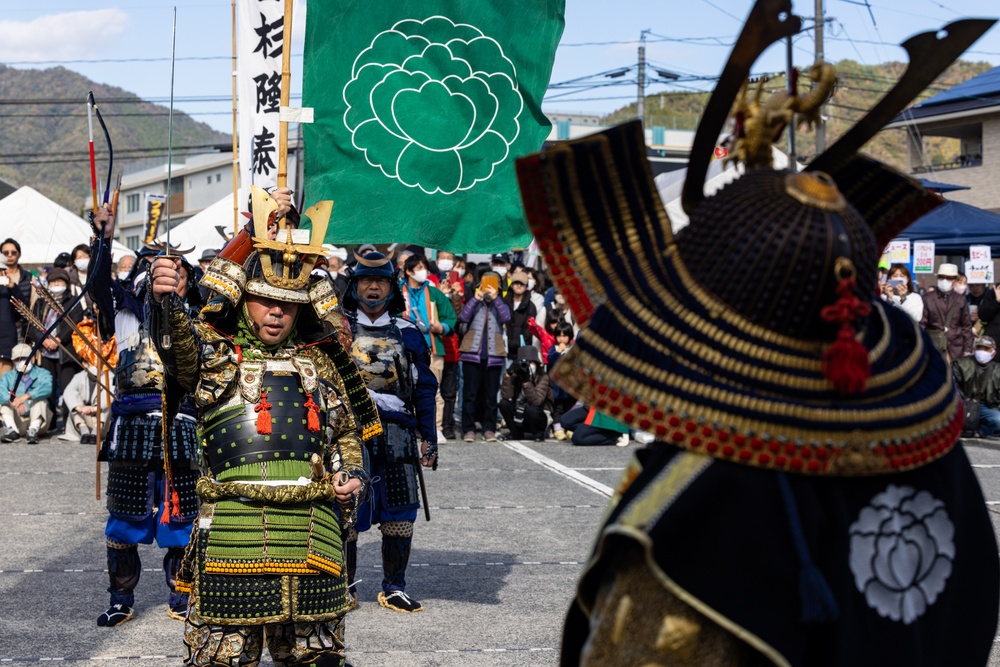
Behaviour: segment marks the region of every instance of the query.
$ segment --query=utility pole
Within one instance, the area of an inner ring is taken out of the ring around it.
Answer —
[[[638,83],[637,98],[637,117],[640,122],[644,124],[645,118],[645,97],[644,93],[645,83],[645,41],[648,30],[643,30],[641,33],[640,43],[638,51],[638,75],[637,79]]]
[[[815,24],[814,28],[815,32],[815,56],[817,61],[824,60],[824,35],[825,17],[823,0],[815,0]],[[826,145],[825,120],[823,115],[825,109],[822,105],[819,110],[819,119],[816,126],[815,141],[817,155],[825,151]],[[815,81],[813,85],[818,85]]]

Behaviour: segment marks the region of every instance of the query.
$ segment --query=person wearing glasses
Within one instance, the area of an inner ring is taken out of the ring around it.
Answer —
[[[12,297],[27,302],[30,297],[30,273],[20,268],[18,264],[20,256],[20,246],[14,239],[7,239],[0,246],[0,303],[0,374],[13,368],[11,353],[13,346],[17,344],[19,336],[16,324],[19,319],[11,301]]]

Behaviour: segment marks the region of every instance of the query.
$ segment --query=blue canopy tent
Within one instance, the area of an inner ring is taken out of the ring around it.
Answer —
[[[913,241],[934,241],[936,255],[968,255],[970,245],[989,245],[994,257],[1000,256],[1000,215],[966,204],[954,201],[948,201],[916,221],[899,235],[898,240],[907,239]]]

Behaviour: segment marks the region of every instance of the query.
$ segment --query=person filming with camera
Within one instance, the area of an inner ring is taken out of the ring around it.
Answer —
[[[505,373],[502,382],[499,409],[510,430],[508,439],[530,439],[542,441],[549,424],[553,405],[552,389],[549,378],[542,366],[538,350],[533,346],[521,346],[518,351],[518,359]]]

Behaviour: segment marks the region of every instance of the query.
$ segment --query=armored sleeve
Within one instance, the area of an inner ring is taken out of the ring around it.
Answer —
[[[316,365],[318,374],[322,379],[332,383],[338,395],[342,397],[343,409],[339,410],[333,423],[333,437],[331,445],[336,453],[339,453],[343,465],[346,470],[363,470],[363,461],[361,449],[361,441],[358,435],[358,423],[352,410],[346,399],[347,393],[346,385],[329,357],[323,352],[316,348],[311,348],[311,357]]]
[[[190,318],[179,303],[172,301],[169,316],[172,344],[168,350],[161,346],[164,316],[162,307],[150,301],[150,317],[152,337],[168,375],[176,380],[185,393],[194,394],[197,385],[199,368],[199,341],[194,331]]]

